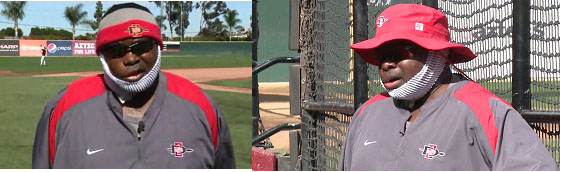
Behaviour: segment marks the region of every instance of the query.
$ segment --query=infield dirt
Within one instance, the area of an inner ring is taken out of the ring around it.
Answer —
[[[301,120],[299,115],[290,115],[289,99],[289,82],[264,82],[259,84],[260,116],[266,130],[271,128],[279,124],[294,122],[300,122]],[[274,151],[287,151],[289,148],[289,131],[282,131],[270,137],[270,140],[274,146]]]
[[[203,84],[201,83],[208,81],[217,80],[238,79],[251,78],[251,67],[233,67],[231,68],[200,68],[178,69],[162,69],[162,71],[173,73],[181,76],[190,80],[195,83],[203,89],[207,89],[221,91],[226,91],[244,93],[251,93],[251,89],[246,88],[232,87]],[[43,74],[31,75],[34,77],[67,76],[85,76],[97,74],[102,73],[102,71],[88,71],[86,72],[79,72],[57,73]],[[17,74],[11,73],[6,73],[9,74],[15,75]]]

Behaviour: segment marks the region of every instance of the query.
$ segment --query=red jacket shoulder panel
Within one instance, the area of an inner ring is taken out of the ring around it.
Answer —
[[[498,137],[498,129],[495,122],[495,117],[491,108],[489,99],[493,98],[498,99],[504,102],[510,106],[510,104],[504,100],[498,97],[492,93],[488,90],[477,83],[473,82],[468,82],[468,83],[455,92],[454,95],[457,99],[467,104],[476,116],[481,124],[486,134],[494,154],[496,151],[496,145]]]
[[[216,148],[217,144],[218,135],[217,116],[213,107],[211,103],[200,88],[195,84],[188,80],[172,73],[164,72],[168,80],[167,87],[169,91],[189,101],[193,102],[201,108],[205,114],[207,118],[211,133],[213,146]]]
[[[55,139],[56,127],[58,122],[66,111],[73,106],[83,101],[101,94],[105,92],[105,87],[103,79],[103,74],[99,74],[95,75],[81,78],[67,85],[67,90],[58,102],[52,112],[49,122],[49,132],[48,136],[49,142],[49,158],[52,164],[53,163],[55,154]]]

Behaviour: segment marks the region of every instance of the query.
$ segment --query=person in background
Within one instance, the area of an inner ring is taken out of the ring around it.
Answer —
[[[46,66],[46,58],[45,60],[46,52],[46,47],[45,47],[41,45],[40,44],[41,49],[41,51],[40,49],[42,55],[41,57],[40,66]]]

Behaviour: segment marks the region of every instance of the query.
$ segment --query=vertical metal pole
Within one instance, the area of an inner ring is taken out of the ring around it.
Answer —
[[[309,65],[313,62],[312,51],[313,37],[315,32],[307,32],[315,27],[315,22],[312,17],[314,13],[313,6],[310,0],[299,0],[300,7],[299,12],[299,23],[304,23],[303,27],[299,29],[299,37],[303,38],[302,42],[299,43],[300,55],[300,65],[302,66],[301,75],[302,76],[301,97],[302,102],[312,99],[312,88],[315,88],[315,82],[313,75],[308,75],[311,70],[314,69],[314,65]],[[312,171],[314,163],[312,152],[314,151],[312,145],[313,139],[316,139],[313,137],[314,127],[312,118],[308,111],[302,108],[301,110],[301,171]],[[310,15],[301,15],[303,14],[312,14]]]
[[[517,14],[513,18],[513,31],[512,38],[513,48],[512,46],[513,54],[513,65],[512,88],[512,97],[513,95],[512,103],[515,109],[519,111],[526,109],[530,109],[531,105],[530,74],[530,0],[519,0],[513,2],[513,14]]]
[[[354,108],[357,109],[359,108],[361,104],[368,100],[368,94],[367,67],[367,63],[356,53],[354,53],[354,70],[353,74],[354,78]],[[352,21],[353,28],[353,37],[355,43],[368,39],[368,15],[367,0],[353,0],[353,23]]]
[[[299,51],[299,34],[300,10],[300,0],[289,0],[289,46],[289,50],[295,50]]]
[[[259,112],[259,101],[258,78],[258,74],[253,73],[252,76],[252,136],[253,138],[258,135],[258,122],[260,117]],[[258,46],[259,31],[258,22],[257,0],[252,0],[252,21],[251,25],[252,29],[252,67],[254,68],[258,63],[257,56],[258,56],[257,52]]]
[[[184,30],[183,23],[184,25],[183,21],[184,23],[183,18],[183,6],[185,2],[180,2],[180,19],[181,17],[180,21],[181,35],[180,41],[183,41],[184,34]]]

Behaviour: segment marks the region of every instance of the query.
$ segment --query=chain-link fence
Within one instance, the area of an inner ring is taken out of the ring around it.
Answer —
[[[559,113],[560,109],[560,50],[559,21],[559,1],[555,0],[531,1],[531,27],[533,30],[531,36],[530,48],[531,60],[531,111],[545,111]],[[529,120],[531,126],[538,134],[558,164],[560,166],[560,121],[546,120]]]
[[[513,81],[520,79],[530,80],[527,87],[530,92],[529,106],[521,111],[528,122],[540,137],[555,160],[559,164],[559,117],[555,116],[552,120],[534,118],[530,115],[525,116],[530,113],[559,114],[560,105],[559,100],[560,91],[559,84],[560,55],[559,48],[559,32],[558,1],[554,0],[536,1],[531,1],[530,8],[530,61],[528,65],[530,69],[529,78],[517,78],[512,74],[526,69],[513,69],[514,60],[512,35],[515,25],[515,14],[513,14],[514,0],[502,0],[480,1],[471,0],[459,1],[444,1],[440,0],[437,7],[447,15],[451,37],[451,41],[465,45],[474,51],[478,58],[457,66],[473,79],[498,96],[513,104]]]
[[[304,15],[311,17],[311,21],[303,20],[301,31],[303,40],[301,40],[302,47],[301,51],[302,57],[306,58],[306,62],[307,66],[305,70],[307,76],[309,93],[314,93],[314,95],[307,95],[304,99],[316,102],[320,102],[331,105],[349,104],[353,104],[353,88],[351,84],[352,78],[349,76],[352,70],[350,66],[350,50],[349,48],[351,36],[350,29],[350,14],[348,1],[327,1],[322,0],[318,1],[302,1],[302,3],[312,2],[308,5],[312,8],[302,8]]]
[[[368,8],[368,38],[375,36],[375,19],[386,7],[399,3],[422,3],[418,0],[368,0],[363,7],[353,6],[353,0],[300,0],[300,47],[303,87],[301,92],[302,106],[302,170],[333,170],[337,168],[341,150],[348,124],[355,109],[353,73],[353,55],[348,46],[353,42],[353,8]],[[436,0],[437,7],[448,16],[452,41],[466,45],[479,56],[472,61],[458,65],[466,74],[498,96],[512,103],[513,59],[512,31],[513,25],[513,0],[503,0],[479,1],[473,0]],[[530,107],[524,112],[532,114],[545,114],[557,116],[557,120],[541,118],[527,118],[531,126],[538,134],[554,158],[559,164],[559,68],[558,1],[550,1],[532,2],[530,16],[531,16],[530,68]],[[369,98],[383,91],[379,79],[377,67],[369,65],[367,69],[368,80],[367,85]]]
[[[301,18],[300,39],[301,65],[305,67],[302,70],[305,82],[302,98],[306,109],[310,110],[302,115],[302,133],[303,138],[302,149],[303,170],[333,170],[337,168],[338,160],[347,126],[351,119],[350,115],[353,111],[353,96],[352,73],[349,44],[352,38],[350,20],[351,15],[349,1],[317,0],[301,0]]]
[[[560,65],[559,23],[559,18],[558,14],[560,6],[556,0],[547,1],[532,1],[531,8],[531,28],[533,29],[531,37],[531,69],[532,75],[531,86],[532,110],[551,111],[559,111],[560,109],[559,91]]]

